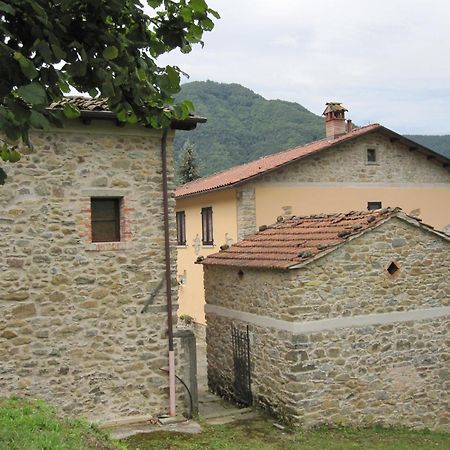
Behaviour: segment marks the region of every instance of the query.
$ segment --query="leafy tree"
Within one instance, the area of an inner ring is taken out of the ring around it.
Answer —
[[[195,149],[195,145],[190,143],[189,141],[186,141],[181,150],[178,168],[178,173],[179,181],[183,184],[194,180],[200,177],[199,167],[198,156]]]
[[[108,105],[121,122],[140,123],[154,127],[166,126],[173,118],[184,119],[194,107],[190,101],[184,101],[169,109],[165,106],[173,104],[173,95],[179,91],[181,70],[175,66],[158,67],[157,57],[178,48],[184,53],[190,52],[193,44],[202,43],[203,32],[213,29],[212,17],[219,18],[218,13],[208,7],[205,0],[147,0],[148,8],[144,11],[140,0],[26,0],[0,1],[0,133],[6,138],[0,152],[0,159],[15,162],[20,156],[12,144],[20,139],[29,146],[29,128],[47,129],[50,125],[61,126],[61,119],[77,117],[80,111],[68,103],[60,113],[46,110],[51,102],[59,100],[72,89],[108,99]]]

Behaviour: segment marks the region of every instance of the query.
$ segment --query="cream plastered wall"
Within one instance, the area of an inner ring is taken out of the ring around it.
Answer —
[[[399,206],[407,213],[419,217],[426,223],[443,230],[450,230],[450,171],[440,163],[417,151],[410,151],[408,147],[396,141],[392,141],[381,133],[374,133],[335,147],[263,176],[254,184],[256,204],[256,226],[273,223],[279,214],[293,214],[297,215],[367,209],[367,203],[381,201],[383,206]],[[368,147],[376,150],[377,160],[375,164],[369,164],[366,159]]]
[[[317,183],[282,185],[273,184],[256,186],[256,220],[257,226],[274,223],[277,216],[285,214],[306,215],[311,214],[341,212],[353,210],[366,210],[368,202],[381,201],[383,206],[401,207],[406,213],[419,217],[426,223],[432,225],[438,229],[450,231],[450,184],[442,187],[434,185],[386,186],[329,183],[329,185]]]
[[[234,188],[223,191],[177,200],[176,211],[185,211],[186,223],[186,246],[177,246],[178,259],[177,266],[177,277],[179,288],[179,316],[185,314],[194,318],[197,323],[205,324],[203,277],[203,265],[194,263],[199,256],[207,256],[220,250],[220,246],[226,243],[230,244],[236,242],[237,236],[236,207],[236,194]],[[201,208],[213,207],[213,230],[214,246],[202,246]]]

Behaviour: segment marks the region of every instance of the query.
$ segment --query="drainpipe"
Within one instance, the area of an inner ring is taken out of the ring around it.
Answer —
[[[164,230],[165,254],[166,299],[167,305],[168,337],[169,359],[169,416],[176,416],[175,370],[175,359],[174,352],[173,329],[172,307],[171,288],[171,269],[170,246],[169,219],[168,196],[167,165],[167,139],[168,129],[164,128],[161,140],[162,174],[163,202]]]

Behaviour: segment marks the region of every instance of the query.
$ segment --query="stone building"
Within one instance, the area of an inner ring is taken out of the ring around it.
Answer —
[[[301,215],[381,208],[388,206],[399,206],[406,212],[441,230],[450,230],[450,159],[414,142],[379,124],[375,124],[353,129],[345,119],[345,109],[340,104],[330,103],[324,112],[327,138],[271,155],[191,182],[177,188],[176,193],[178,228],[178,261],[177,272],[180,285],[180,312],[194,317],[197,322],[204,323],[203,273],[200,267],[194,264],[198,256],[205,256],[217,252],[220,246],[234,242],[256,231],[260,225],[271,223],[279,215]]]
[[[20,163],[4,166],[9,176],[0,190],[0,396],[15,394],[44,398],[65,414],[80,415],[100,421],[141,414],[168,413],[168,374],[160,369],[168,366],[168,325],[166,305],[162,178],[162,131],[135,125],[120,126],[103,101],[79,98],[70,99],[81,109],[81,118],[66,122],[64,128],[32,132],[33,151],[25,150]],[[175,128],[191,129],[204,119],[191,117],[181,122],[174,122],[167,135],[169,188],[173,190],[172,161],[172,144]],[[188,369],[182,343],[175,339],[177,373],[182,378]],[[177,309],[175,280],[173,285],[174,315]],[[173,216],[174,198],[169,198],[169,213]],[[171,271],[175,273],[176,256],[173,250]],[[175,234],[171,232],[172,248],[175,248]]]
[[[397,209],[382,209],[375,211],[285,218],[223,251],[204,259],[209,387],[215,392],[245,403],[253,402],[296,424],[308,426],[324,423],[360,425],[392,424],[450,430],[449,404],[450,372],[448,348],[450,316],[450,236],[439,232]]]

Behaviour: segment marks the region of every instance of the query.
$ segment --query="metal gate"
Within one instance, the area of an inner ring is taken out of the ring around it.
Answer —
[[[236,403],[248,406],[252,405],[251,379],[250,360],[250,349],[249,330],[247,326],[245,331],[241,331],[232,325],[232,346],[233,350],[234,372],[235,381],[234,382],[234,394]]]

